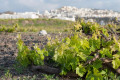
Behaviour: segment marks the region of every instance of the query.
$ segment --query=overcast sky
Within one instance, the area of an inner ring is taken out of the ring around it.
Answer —
[[[103,9],[108,9],[116,11],[119,11],[120,13],[120,0],[0,0],[0,12],[9,11],[20,12],[31,11],[35,11],[39,10],[40,12],[45,10],[49,10],[59,8],[63,6],[74,6],[78,8],[88,8]]]

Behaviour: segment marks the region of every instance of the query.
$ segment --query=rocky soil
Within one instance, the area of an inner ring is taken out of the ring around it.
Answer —
[[[0,77],[1,77],[5,74],[7,70],[10,70],[10,72],[13,76],[14,77],[26,76],[30,75],[31,76],[38,74],[36,75],[40,75],[38,79],[39,80],[40,80],[41,76],[42,73],[38,72],[34,72],[29,69],[29,68],[27,69],[19,68],[19,65],[15,65],[17,64],[16,61],[17,52],[18,52],[16,43],[17,41],[17,34],[20,34],[18,33],[0,33]],[[27,46],[29,46],[30,49],[34,44],[35,43],[37,43],[38,44],[40,48],[43,48],[45,44],[46,46],[47,40],[47,36],[39,36],[38,33],[21,33],[22,39]],[[58,34],[56,34],[50,33],[49,35],[53,38],[55,38],[56,35],[59,37],[61,36]],[[64,34],[65,36],[67,35],[65,34]]]
[[[17,51],[18,52],[16,43],[17,41],[17,34],[19,33],[1,33],[0,36],[0,77],[1,77],[5,74],[6,70],[7,70],[9,69],[13,76],[14,75],[18,75],[18,72],[16,72],[15,67],[16,62],[15,60],[17,55]],[[41,48],[47,43],[47,39],[46,36],[38,36],[38,34],[36,33],[31,33],[27,34],[29,33],[25,33],[23,34],[22,32],[21,37],[22,35],[22,40],[23,40],[25,44],[31,48],[33,45],[33,43],[38,43],[38,44],[40,47]],[[25,71],[27,74],[29,73]],[[23,75],[26,73],[22,72],[24,73]],[[16,67],[18,67],[17,65]]]

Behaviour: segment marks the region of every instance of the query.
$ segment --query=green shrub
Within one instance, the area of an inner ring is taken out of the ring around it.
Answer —
[[[15,30],[15,28],[8,28],[4,31],[7,32],[14,32]]]
[[[27,66],[32,64],[37,65],[43,65],[44,63],[44,56],[47,56],[47,54],[45,50],[41,50],[37,45],[37,43],[34,47],[34,50],[30,50],[27,45],[26,47],[21,39],[20,35],[18,35],[18,43],[17,41],[18,53],[17,60],[22,66],[27,67]]]
[[[49,56],[51,56],[54,62],[55,61],[61,68],[61,75],[65,75],[70,71],[76,72],[80,77],[85,77],[86,80],[102,80],[105,78],[103,77],[108,77],[108,73],[112,71],[106,71],[106,70],[103,65],[104,61],[100,60],[103,59],[112,59],[111,64],[113,65],[111,65],[114,69],[118,69],[120,65],[119,62],[120,61],[119,56],[120,47],[119,46],[120,42],[112,35],[108,33],[109,31],[104,27],[99,27],[101,26],[95,23],[94,24],[90,23],[86,23],[84,24],[79,24],[82,25],[80,28],[78,24],[75,24],[79,27],[77,29],[76,25],[74,29],[78,30],[77,31],[78,33],[74,33],[74,35],[70,37],[67,37],[61,41],[57,40],[51,41],[53,42],[48,42],[47,46],[46,44],[46,49],[48,52]],[[87,33],[91,34],[91,38],[90,36],[89,39],[87,35],[85,36],[81,35],[84,33],[87,34],[89,34]],[[83,33],[81,33],[78,32],[79,31],[80,31],[83,30]],[[117,53],[113,54],[115,52],[113,51],[118,51]],[[110,38],[112,39],[107,39],[105,38]]]
[[[5,32],[6,31],[6,27],[4,26],[0,28],[0,32]]]
[[[84,77],[85,79],[86,80],[103,80],[108,78],[111,79],[116,79],[117,77],[110,77],[112,76],[108,74],[112,72],[114,76],[116,76],[116,73],[113,73],[112,70],[109,70],[109,65],[106,69],[103,64],[105,63],[104,59],[109,61],[111,68],[115,70],[119,69],[120,65],[120,39],[119,41],[117,34],[113,34],[116,32],[109,34],[110,31],[112,31],[112,28],[108,29],[108,27],[102,27],[96,23],[85,23],[83,22],[79,24],[75,24],[79,27],[73,28],[76,29],[75,33],[72,33],[71,36],[64,38],[61,40],[57,39],[53,40],[52,41],[50,37],[47,39],[49,40],[47,44],[43,50],[39,49],[38,46],[34,46],[34,50],[30,50],[27,46],[24,45],[22,40],[20,39],[19,39],[17,44],[18,46],[18,54],[17,58],[19,62],[25,66],[28,66],[29,64],[42,65],[44,64],[44,56],[48,56],[51,58],[49,59],[56,63],[57,67],[60,67],[61,71],[60,75],[65,75],[69,72],[71,71],[75,73],[81,77],[81,78]],[[91,34],[92,35],[87,35],[89,34]],[[116,38],[117,35],[118,38]],[[84,35],[85,33],[86,35]],[[48,52],[48,55],[47,54]]]

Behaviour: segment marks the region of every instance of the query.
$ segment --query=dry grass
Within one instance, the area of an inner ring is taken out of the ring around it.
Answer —
[[[73,26],[74,22],[70,21],[55,19],[0,19],[0,28],[4,27],[3,26],[7,29],[9,28],[9,29],[16,25],[16,23],[18,27],[19,25],[19,28],[15,31],[18,32],[35,32],[39,31],[43,29],[47,30],[47,32],[63,32],[68,30]]]

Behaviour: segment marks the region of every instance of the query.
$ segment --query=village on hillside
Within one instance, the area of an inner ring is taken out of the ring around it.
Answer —
[[[115,18],[118,18],[116,19],[120,20],[120,12],[116,12],[111,10],[101,10],[97,9],[85,8],[79,8],[68,6],[64,6],[58,9],[47,11],[49,10],[45,10],[43,14],[39,13],[39,11],[35,12],[26,12],[22,13],[10,12],[11,11],[5,12],[0,14],[0,19],[14,19],[25,18],[23,19],[29,18],[33,19],[40,18],[47,18],[60,19],[65,20],[76,21],[76,18],[83,18],[87,20],[88,21],[89,21],[93,22],[95,18],[96,19],[100,19],[96,22],[100,22],[99,23],[104,25],[104,24],[108,23],[104,21],[109,21]]]

